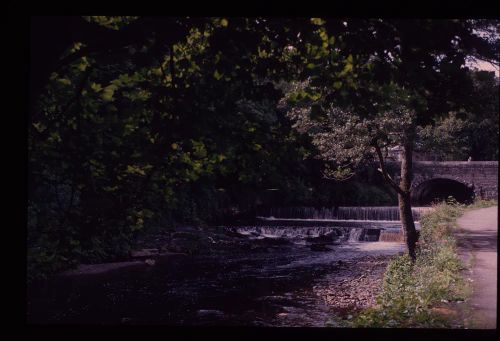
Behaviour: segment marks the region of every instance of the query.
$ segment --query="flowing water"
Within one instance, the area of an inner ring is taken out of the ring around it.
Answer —
[[[359,241],[364,240],[364,232],[365,232],[364,228],[352,228],[349,235],[349,241]]]
[[[384,206],[382,207],[345,207],[329,208],[297,207],[289,207],[262,209],[258,211],[258,216],[276,219],[297,219],[320,220],[335,220],[382,221],[400,221],[399,207],[391,206]],[[432,209],[431,207],[413,207],[412,210],[414,220],[418,221],[421,215]]]
[[[28,293],[28,322],[45,324],[150,324],[173,325],[241,325],[278,326],[323,326],[334,313],[320,293],[321,288],[331,290],[332,281],[342,269],[342,262],[353,262],[367,256],[390,256],[404,251],[397,222],[379,223],[390,217],[395,218],[394,210],[340,208],[334,216],[324,210],[321,214],[309,209],[298,210],[296,215],[291,211],[277,209],[271,212],[277,217],[294,217],[289,219],[311,219],[359,217],[364,219],[378,217],[379,224],[343,224],[332,222],[298,224],[298,220],[286,221],[273,221],[263,218],[255,226],[229,226],[200,229],[192,229],[182,233],[198,243],[194,253],[156,259],[155,265],[116,272],[101,276],[82,276],[48,284],[44,290],[34,289]],[[288,321],[281,318],[285,316],[296,316]],[[176,244],[184,241],[177,237]]]

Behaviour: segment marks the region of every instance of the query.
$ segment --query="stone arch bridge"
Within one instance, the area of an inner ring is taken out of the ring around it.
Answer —
[[[416,192],[432,182],[437,182],[455,184],[455,187],[462,185],[463,189],[470,192],[474,197],[484,199],[497,199],[498,195],[498,161],[413,161],[412,191]],[[393,161],[391,167],[395,174],[399,173],[399,162]]]
[[[498,196],[498,161],[447,161],[443,162],[431,161],[415,161],[413,164],[413,172],[412,189],[416,188],[425,182],[434,179],[446,179],[456,181],[466,186],[473,191],[476,198],[489,199],[496,199]]]

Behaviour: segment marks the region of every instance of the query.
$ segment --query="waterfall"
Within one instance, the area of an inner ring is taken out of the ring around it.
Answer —
[[[278,207],[259,211],[259,216],[272,217],[276,219],[300,219],[323,220],[348,220],[381,221],[400,221],[399,207],[395,206],[382,206],[378,207],[347,207],[327,208],[299,207]],[[427,212],[433,208],[429,207],[413,207],[412,212],[415,221],[419,221],[422,214]]]
[[[284,238],[304,242],[309,242],[313,239],[323,239],[327,241],[340,240],[354,242],[364,241],[369,242],[385,241],[390,242],[399,242],[403,241],[400,222],[399,207],[393,206],[380,206],[378,207],[338,207],[334,208],[294,207],[277,207],[259,210],[254,226],[240,226],[230,227],[231,231],[257,239],[270,238]],[[417,231],[420,227],[419,220],[421,215],[431,210],[431,207],[413,207],[412,211]]]
[[[356,242],[376,242],[380,241],[391,242],[403,242],[402,232],[400,227],[394,228],[371,227],[325,226],[235,226],[233,227],[225,227],[231,232],[257,239],[269,238],[274,239],[280,238],[289,239],[302,244],[305,242],[318,242],[318,238],[325,242],[341,241]]]
[[[234,231],[240,234],[250,236],[272,238],[288,238],[293,239],[314,238],[329,235],[336,237],[344,235],[348,229],[344,228],[323,226],[310,227],[296,226],[297,227],[291,226],[278,227],[272,226],[243,226],[241,227],[235,227]]]
[[[363,241],[364,240],[365,230],[362,228],[352,228],[350,231],[348,240],[351,242]]]

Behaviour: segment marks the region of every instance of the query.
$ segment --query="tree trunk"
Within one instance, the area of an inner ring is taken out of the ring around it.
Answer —
[[[411,206],[411,196],[412,160],[413,138],[414,135],[412,130],[406,132],[406,140],[403,146],[403,153],[401,159],[401,179],[399,185],[389,176],[380,147],[376,140],[373,144],[374,147],[379,159],[380,165],[380,170],[384,177],[384,178],[398,194],[400,217],[405,241],[407,245],[409,255],[413,261],[416,259],[416,255],[415,248],[418,237],[414,224]]]
[[[411,191],[412,165],[412,156],[413,142],[410,137],[409,141],[405,142],[401,161],[401,178],[399,187],[403,192],[398,194],[400,217],[404,233],[404,237],[408,250],[409,255],[413,261],[416,259],[416,251],[415,253],[416,243],[418,238],[415,226],[412,212],[410,195]]]
[[[410,199],[410,195],[404,195],[398,194],[399,206],[401,221],[404,233],[404,237],[410,257],[414,260],[416,259],[416,255],[415,251],[417,239],[416,229],[414,224],[411,206]]]

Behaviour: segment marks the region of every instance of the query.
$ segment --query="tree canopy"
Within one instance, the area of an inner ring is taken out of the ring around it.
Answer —
[[[405,231],[409,253],[414,260],[417,236],[412,215],[410,198],[412,174],[412,159],[418,132],[427,137],[441,135],[428,131],[433,129],[458,130],[462,129],[456,119],[450,128],[451,119],[440,119],[451,112],[466,112],[468,94],[473,92],[473,81],[465,66],[467,58],[473,56],[488,59],[495,55],[495,41],[479,35],[477,22],[464,20],[402,20],[360,19],[340,21],[327,19],[315,21],[319,28],[317,32],[324,42],[306,50],[305,55],[309,62],[306,67],[310,69],[307,79],[300,82],[288,97],[291,107],[289,114],[299,130],[310,134],[322,158],[333,163],[335,168],[326,168],[327,173],[338,179],[348,178],[366,160],[378,160],[384,178],[398,194],[403,227]],[[389,148],[402,147],[403,153],[399,183],[388,174],[384,160]],[[332,44],[330,36],[339,37],[337,44]],[[418,129],[419,127],[437,124],[439,127]],[[464,157],[456,152],[454,156]]]
[[[371,173],[348,182],[325,182],[321,177],[324,158],[331,167],[361,164],[373,152],[374,141],[380,141],[380,149],[401,143],[410,127],[421,126],[422,145],[441,138],[440,150],[451,152],[443,131],[463,136],[465,147],[457,147],[454,156],[472,152],[475,158],[498,157],[498,147],[490,141],[498,135],[497,98],[498,81],[487,74],[468,71],[464,63],[469,56],[494,60],[499,44],[474,32],[498,27],[487,21],[278,18],[77,17],[33,17],[31,29],[31,105],[29,135],[29,266],[51,272],[79,261],[96,261],[121,258],[129,252],[131,238],[146,227],[170,225],[181,222],[202,224],[224,218],[234,208],[247,213],[259,205],[272,203],[272,189],[279,189],[282,204],[324,205],[359,204],[368,191],[374,202],[393,203],[395,186],[358,186],[364,181],[380,182],[381,175]],[[481,138],[476,132],[490,126],[491,131]]]

